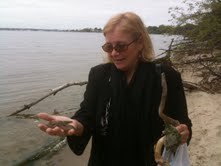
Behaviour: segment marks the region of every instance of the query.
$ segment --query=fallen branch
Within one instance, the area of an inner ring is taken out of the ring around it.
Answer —
[[[161,84],[162,88],[161,99],[158,111],[158,113],[160,117],[164,122],[165,126],[165,128],[164,132],[165,136],[161,137],[157,142],[154,149],[154,157],[157,164],[162,165],[168,166],[170,165],[168,161],[163,158],[161,154],[163,146],[168,150],[174,153],[176,152],[177,148],[180,144],[181,142],[180,135],[175,127],[179,125],[180,123],[179,121],[168,116],[164,113],[165,109],[165,105],[167,97],[167,85],[165,75],[165,73],[162,73],[161,76]]]
[[[82,86],[88,83],[85,81],[83,82],[71,82],[58,87],[51,90],[51,92],[45,95],[39,99],[26,105],[26,104],[23,106],[24,107],[10,114],[9,116],[13,116],[25,110],[30,108],[34,105],[35,105],[46,98],[52,95],[57,95],[55,94],[62,90],[66,88],[74,85],[78,85]]]
[[[156,59],[155,57],[154,62],[158,63],[162,63],[172,65],[171,59],[169,58],[171,58],[171,54],[173,50],[172,49],[173,41],[174,43],[174,37],[171,41],[171,42],[167,50],[166,50],[162,53],[156,56]],[[163,55],[166,54],[165,56],[161,57],[159,57]]]
[[[46,156],[51,156],[57,152],[66,145],[66,139],[64,137],[60,137],[60,138],[54,140],[49,143],[43,147],[36,151],[31,154],[25,158],[20,161],[14,164],[17,166],[32,165],[35,161],[40,159]]]
[[[185,88],[186,88],[191,91],[194,90],[198,90],[211,93],[215,93],[209,89],[206,88],[199,85],[198,84],[186,81],[182,81],[184,89]]]
[[[212,69],[210,66],[206,65],[201,62],[199,63],[206,68],[211,74],[217,77],[221,78],[221,74],[218,73],[213,70]]]
[[[221,60],[217,59],[216,59],[213,57],[207,57],[209,58],[205,58],[190,60],[184,61],[180,63],[174,63],[174,65],[178,65],[191,64],[199,63],[206,62],[216,62],[220,63],[221,61]]]

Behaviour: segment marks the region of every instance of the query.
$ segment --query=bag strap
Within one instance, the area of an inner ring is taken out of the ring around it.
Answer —
[[[155,66],[156,68],[155,69],[157,74],[161,75],[162,71],[161,64],[156,64]]]

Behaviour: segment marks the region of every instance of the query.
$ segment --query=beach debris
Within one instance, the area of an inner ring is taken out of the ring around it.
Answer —
[[[203,91],[207,93],[221,93],[221,88],[220,84],[221,78],[221,49],[219,48],[209,46],[207,41],[202,42],[198,42],[187,39],[186,38],[182,39],[176,39],[172,38],[170,43],[167,49],[159,49],[164,51],[164,52],[156,56],[153,61],[156,63],[166,64],[172,67],[176,70],[182,73],[184,70],[188,69],[195,75],[197,74],[200,81],[195,82],[191,82],[187,80],[183,81],[183,85],[186,91],[190,91],[195,90],[199,91]]]
[[[27,109],[28,109],[35,105],[46,98],[52,95],[55,95],[60,91],[66,88],[74,85],[78,85],[82,86],[88,83],[86,82],[88,81],[84,81],[82,82],[71,82],[58,87],[51,90],[50,93],[49,93],[45,95],[39,99],[28,104],[26,104],[20,109],[19,109],[16,111],[10,114],[9,116],[13,116],[16,115],[21,112],[26,110]]]
[[[28,155],[27,157],[23,158],[19,161],[14,164],[16,166],[34,165],[37,160],[44,158],[48,158],[52,156],[56,153],[66,145],[66,137],[60,137],[52,140],[42,147],[38,148],[33,152],[29,154]]]

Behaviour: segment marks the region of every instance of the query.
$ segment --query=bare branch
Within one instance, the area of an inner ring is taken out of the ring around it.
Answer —
[[[9,116],[12,116],[17,114],[25,110],[30,108],[34,105],[35,105],[46,98],[52,95],[57,95],[55,94],[62,90],[68,87],[75,85],[79,85],[81,86],[87,84],[87,82],[85,81],[83,82],[71,82],[58,87],[51,90],[51,92],[45,95],[39,99],[30,103],[31,104],[24,105],[23,108],[19,109],[16,111],[10,114]]]
[[[172,50],[172,46],[174,41],[174,37],[172,40],[171,38],[171,42],[167,50],[166,50],[162,53],[156,56],[156,59],[155,57],[154,62],[161,63],[165,63],[171,65],[172,65],[171,59],[170,61]],[[167,54],[165,56],[161,57],[160,56],[164,54]]]
[[[212,67],[208,67],[210,66],[204,64],[200,61],[199,63],[207,69],[211,74],[220,78],[221,78],[221,74],[217,73],[210,68]],[[200,59],[199,58],[199,60],[200,60]]]
[[[191,91],[194,90],[198,90],[211,93],[215,93],[209,89],[206,88],[199,85],[198,84],[186,81],[182,81],[183,85],[183,87]]]

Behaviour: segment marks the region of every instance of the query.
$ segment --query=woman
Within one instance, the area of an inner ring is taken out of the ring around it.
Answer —
[[[150,38],[142,21],[139,16],[131,12],[127,12],[116,15],[109,20],[103,30],[103,32],[106,42],[102,47],[107,54],[108,58],[111,62],[93,67],[89,74],[89,78],[84,97],[79,109],[71,119],[63,116],[52,116],[45,113],[38,114],[39,118],[49,121],[72,121],[68,124],[74,127],[74,129],[67,129],[60,127],[51,128],[44,124],[38,124],[39,128],[50,135],[67,136],[67,140],[70,147],[77,155],[81,155],[91,136],[92,138],[92,148],[88,166],[132,166],[136,165],[141,166],[150,166],[155,165],[153,154],[153,147],[163,131],[163,122],[158,115],[158,111],[161,95],[160,75],[156,70],[156,65],[151,60],[153,56],[153,49]],[[181,136],[182,143],[189,142],[191,135],[191,122],[188,116],[185,97],[180,76],[176,71],[169,67],[161,65],[161,70],[165,73],[168,86],[168,94],[165,109],[166,114],[171,117],[178,120],[181,124],[176,127]]]

